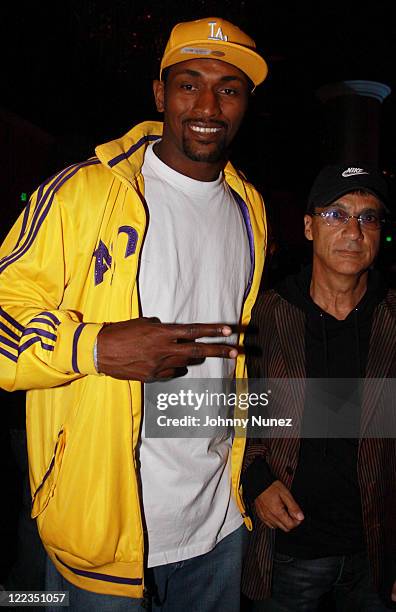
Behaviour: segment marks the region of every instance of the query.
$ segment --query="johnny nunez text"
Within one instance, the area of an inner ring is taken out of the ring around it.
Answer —
[[[252,416],[248,418],[227,418],[219,416],[214,417],[206,416],[205,419],[195,416],[187,415],[178,418],[174,417],[168,417],[165,415],[159,415],[156,420],[158,426],[163,427],[239,427],[246,428],[248,425],[262,427],[292,427],[292,418],[287,418],[283,419],[269,418],[258,416]]]

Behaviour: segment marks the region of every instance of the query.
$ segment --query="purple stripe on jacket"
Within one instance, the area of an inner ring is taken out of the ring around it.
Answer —
[[[17,248],[25,232],[29,215],[30,209],[30,201],[25,208],[23,220],[21,230],[18,239],[16,243],[15,248]]]
[[[17,351],[18,351],[18,344],[16,344],[16,343],[1,335],[0,336],[0,342],[11,348],[12,348]]]
[[[0,354],[1,354],[13,361],[16,362],[18,361],[17,357],[8,352],[7,350],[3,349],[0,346]]]
[[[55,189],[57,184],[70,169],[75,167],[75,164],[65,169],[47,181],[42,184],[39,188],[35,207],[30,228],[24,244],[19,247],[19,249],[14,249],[11,254],[3,258],[1,261],[2,265],[7,262],[12,258],[17,255],[23,250],[26,243],[30,238],[35,229],[36,222],[45,203],[47,199],[51,192],[51,189]],[[48,185],[52,178],[56,178],[55,179],[52,184],[44,195],[44,187]]]
[[[39,491],[40,491],[51,472],[55,463],[55,461],[56,453],[59,442],[59,438],[62,433],[63,433],[63,429],[59,431],[58,435],[58,439],[55,446],[52,459],[50,465],[45,474],[40,484],[34,493],[32,499],[32,503],[33,503]]]
[[[81,323],[77,328],[74,335],[73,339],[72,354],[72,367],[74,372],[79,373],[80,373],[78,366],[77,353],[78,341],[82,332],[82,331],[86,324],[85,323]]]
[[[10,337],[19,342],[20,338],[20,336],[11,330],[5,325],[0,321],[0,330],[1,330],[8,334]]]
[[[32,319],[31,319],[30,323],[36,322],[38,323],[42,323],[50,326],[52,329],[56,330],[57,328],[57,327],[52,321],[45,319],[41,317],[36,317]]]
[[[39,328],[26,328],[23,333],[22,336],[24,336],[32,334],[37,334],[37,335],[51,340],[56,341],[57,337],[56,335],[50,332],[48,332]]]
[[[45,312],[41,312],[39,316],[45,316],[52,320],[56,325],[60,325],[60,321],[54,314],[50,312],[44,311]]]
[[[123,160],[128,158],[147,142],[156,141],[162,137],[159,135],[145,135],[140,140],[130,147],[127,151],[120,154],[108,162],[109,167],[111,168],[113,167]]]
[[[5,311],[0,306],[0,316],[1,316],[9,323],[14,327],[20,331],[23,332],[25,328],[12,317]]]
[[[49,351],[53,351],[55,346],[44,343],[39,336],[35,336],[29,340],[19,347],[19,354],[23,353],[26,350],[33,344],[37,342],[40,342],[42,348]]]
[[[231,191],[240,209],[246,227],[249,243],[250,254],[251,262],[251,267],[248,284],[244,295],[244,299],[246,298],[250,290],[252,283],[254,273],[255,265],[254,235],[252,227],[248,208],[246,204],[242,198],[235,190],[231,188]]]
[[[142,584],[142,578],[127,578],[99,573],[93,572],[86,570],[81,570],[68,565],[64,562],[56,555],[57,560],[63,565],[69,569],[75,574],[95,579],[104,581],[117,583],[121,584],[138,585]]]
[[[72,166],[73,170],[69,174],[65,175],[70,168],[60,174],[58,178],[54,183],[49,201],[40,218],[38,218],[47,198],[51,190],[49,189],[38,206],[33,218],[31,227],[27,239],[19,249],[3,259],[0,268],[0,273],[4,271],[8,266],[18,260],[21,256],[27,252],[33,243],[41,226],[45,219],[52,205],[54,197],[60,187],[83,167],[95,164],[99,164],[100,160],[89,160],[77,165],[77,167]]]

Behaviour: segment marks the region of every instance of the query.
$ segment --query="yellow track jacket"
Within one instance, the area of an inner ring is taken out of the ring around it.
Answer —
[[[69,167],[46,181],[35,193],[0,249],[0,384],[5,390],[27,389],[27,430],[33,517],[37,519],[40,535],[50,557],[62,575],[74,585],[93,592],[133,597],[143,597],[143,535],[135,453],[141,425],[141,382],[125,381],[97,374],[93,363],[93,345],[102,324],[135,318],[140,315],[137,273],[147,222],[141,171],[146,145],[162,136],[162,123],[145,122],[135,127],[123,137],[98,147],[96,157]],[[257,294],[263,267],[266,233],[263,203],[260,195],[229,163],[225,169],[225,176],[242,211],[250,241],[252,266],[250,283],[245,297],[241,323],[247,325]],[[232,452],[232,485],[241,513],[245,516],[239,490],[239,480],[245,439],[236,436]],[[238,356],[236,377],[245,377],[244,357]]]

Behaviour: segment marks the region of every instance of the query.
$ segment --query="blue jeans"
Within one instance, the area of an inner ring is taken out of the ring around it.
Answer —
[[[272,595],[270,599],[254,603],[253,612],[315,612],[324,596],[329,593],[333,594],[337,612],[386,612],[387,608],[381,601],[378,595],[370,585],[368,559],[366,554],[362,553],[345,556],[334,556],[308,560],[295,558],[276,552],[274,559],[272,590]]]
[[[247,532],[243,525],[225,538],[213,549],[207,553],[187,560],[155,567],[148,570],[148,585],[153,594],[149,608],[154,612],[240,612],[240,582],[243,554],[245,549]],[[58,590],[69,591],[70,607],[65,609],[71,612],[122,612],[126,611],[143,612],[142,604],[147,605],[147,601],[116,596],[96,594],[73,586],[61,576],[48,558],[46,581],[46,590]],[[63,610],[59,606],[45,610]]]
[[[240,612],[240,582],[243,556],[247,540],[247,531],[243,525],[225,538],[212,550],[206,554],[183,561],[153,568],[153,574],[154,582],[157,588],[157,596],[153,598],[152,612]]]

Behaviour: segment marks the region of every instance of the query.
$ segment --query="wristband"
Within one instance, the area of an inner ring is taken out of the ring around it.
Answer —
[[[95,368],[97,373],[99,373],[98,368],[98,362],[97,347],[98,339],[96,338],[93,349],[93,359]]]

